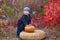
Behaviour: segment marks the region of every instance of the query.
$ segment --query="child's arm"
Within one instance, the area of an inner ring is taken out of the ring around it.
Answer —
[[[28,23],[25,18],[24,16],[22,19],[22,21],[25,26],[29,24]]]

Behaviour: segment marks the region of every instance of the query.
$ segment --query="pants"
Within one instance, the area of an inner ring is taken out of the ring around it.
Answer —
[[[23,28],[26,26],[23,25],[21,25],[17,27],[17,30],[16,35],[19,36],[21,31],[25,29]]]

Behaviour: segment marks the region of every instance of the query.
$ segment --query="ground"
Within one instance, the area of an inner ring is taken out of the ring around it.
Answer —
[[[16,29],[12,30],[7,29],[5,30],[3,31],[5,32],[0,32],[0,40],[21,40],[16,37]],[[47,29],[43,28],[45,29],[41,29],[44,30],[46,32],[47,36],[45,39],[41,39],[44,40],[60,40],[60,32],[58,31],[57,33],[51,30]]]

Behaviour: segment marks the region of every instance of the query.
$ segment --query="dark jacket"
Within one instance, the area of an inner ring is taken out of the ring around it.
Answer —
[[[28,16],[24,14],[23,15],[20,19],[19,19],[17,23],[17,27],[21,30],[27,25],[30,24],[31,20],[31,18],[30,13]]]

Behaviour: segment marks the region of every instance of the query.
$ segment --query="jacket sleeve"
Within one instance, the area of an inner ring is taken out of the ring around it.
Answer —
[[[22,17],[22,21],[24,25],[28,25],[28,23],[25,18],[26,17]]]

